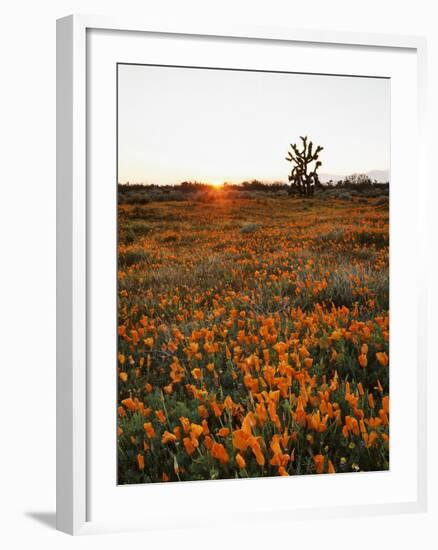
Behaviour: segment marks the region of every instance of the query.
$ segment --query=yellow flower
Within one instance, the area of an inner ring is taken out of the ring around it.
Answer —
[[[202,378],[202,373],[201,369],[198,368],[194,368],[191,372],[193,376],[196,380],[201,380]]]
[[[148,348],[152,348],[154,344],[154,339],[151,337],[144,339],[144,343]]]

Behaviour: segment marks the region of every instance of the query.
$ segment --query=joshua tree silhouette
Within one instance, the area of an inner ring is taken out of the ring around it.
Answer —
[[[307,196],[313,196],[315,186],[320,185],[317,170],[323,164],[318,160],[319,154],[324,148],[318,145],[314,151],[312,141],[307,142],[309,138],[300,136],[302,143],[303,149],[299,150],[297,144],[291,144],[291,149],[288,153],[286,160],[295,164],[288,178],[290,185],[289,193],[291,194],[297,190],[300,195]],[[310,166],[312,162],[316,162],[312,167]]]

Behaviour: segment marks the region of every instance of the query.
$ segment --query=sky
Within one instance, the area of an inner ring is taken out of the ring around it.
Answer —
[[[321,173],[340,175],[390,169],[390,83],[388,79],[205,69],[201,68],[160,67],[133,65],[118,65],[118,179],[119,183],[174,184],[184,181],[199,181],[216,184],[255,179],[266,181],[286,181],[292,166],[285,159],[290,143],[297,143],[300,135],[306,135],[316,144],[324,147],[319,159],[322,163]]]

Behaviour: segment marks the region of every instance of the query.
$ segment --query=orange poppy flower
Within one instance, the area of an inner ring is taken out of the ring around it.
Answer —
[[[280,436],[276,434],[274,434],[271,441],[270,446],[271,449],[274,454],[282,454],[282,451],[280,445]]]
[[[193,423],[192,422],[190,432],[192,437],[198,439],[200,435],[202,435],[204,431],[204,430],[203,426]]]
[[[190,421],[188,418],[181,416],[179,419],[181,423],[185,433],[188,433],[190,429]]]
[[[204,406],[206,405],[199,405],[198,408],[198,412],[201,417],[202,418],[204,419],[208,418],[209,414],[207,408]]]
[[[259,442],[256,440],[251,442],[251,449],[256,459],[257,463],[262,467],[265,463],[265,458],[260,446]]]
[[[325,460],[323,455],[322,454],[318,454],[313,457],[316,471],[318,474],[322,474],[324,470],[324,462]]]
[[[218,405],[215,401],[212,401],[211,404],[210,404],[214,414],[216,415],[214,416],[220,417],[222,413],[222,407]]]
[[[183,440],[183,443],[186,451],[189,456],[193,454],[195,452],[196,448],[191,438],[187,437],[186,436]]]
[[[193,376],[196,380],[201,380],[202,378],[202,372],[200,368],[194,368],[191,372]]]
[[[378,436],[377,432],[373,431],[369,434],[369,435],[367,443],[367,447],[372,447],[375,442],[378,438]]]
[[[142,454],[138,454],[137,457],[137,461],[138,467],[140,470],[144,470],[145,465],[144,464],[144,456]]]
[[[307,369],[308,368],[312,367],[313,363],[313,358],[308,357],[304,359],[304,365]]]
[[[155,431],[152,425],[152,423],[148,422],[149,423],[144,423],[144,426],[143,426],[146,433],[149,438],[153,438],[155,435]]]
[[[235,459],[236,457],[236,461],[240,469],[244,469],[246,467],[246,463],[244,459],[240,454],[241,453],[237,453]]]
[[[228,395],[227,396],[224,400],[224,407],[229,410],[231,411],[233,407],[233,402],[232,398]]]
[[[211,448],[211,452],[212,456],[218,460],[222,464],[229,462],[229,456],[224,446],[221,444],[214,442]]]
[[[244,430],[240,429],[233,432],[233,446],[237,449],[244,452],[248,448],[249,444],[249,440],[251,436],[246,432]]]
[[[164,445],[165,444],[169,442],[172,442],[176,441],[177,437],[173,434],[166,430],[163,434],[161,441]]]
[[[137,410],[137,406],[133,399],[132,398],[128,398],[121,401],[122,405],[123,405],[129,410],[132,412],[136,410]]]
[[[385,366],[387,366],[389,363],[389,358],[386,352],[377,352],[376,355],[376,357],[380,365]]]

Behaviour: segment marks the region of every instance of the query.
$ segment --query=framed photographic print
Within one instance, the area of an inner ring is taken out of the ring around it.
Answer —
[[[425,43],[420,38],[269,29],[151,29],[141,24],[90,17],[71,16],[58,21],[57,56],[58,166],[57,499],[58,529],[71,533],[213,524],[220,515],[221,521],[322,517],[332,514],[415,512],[426,506],[425,410],[424,215],[425,180],[422,143]]]

